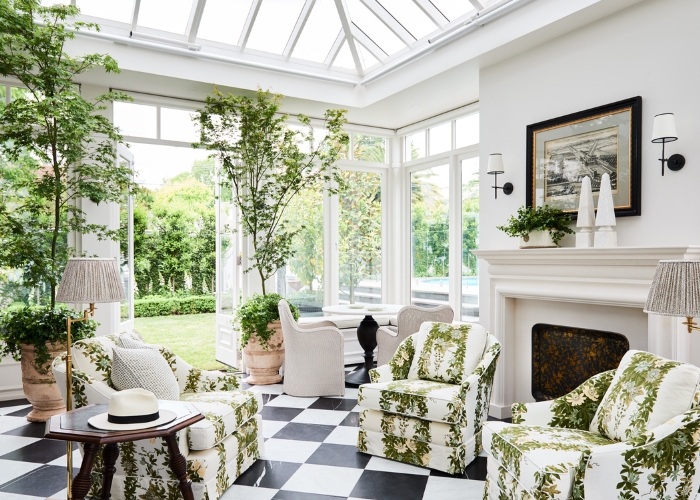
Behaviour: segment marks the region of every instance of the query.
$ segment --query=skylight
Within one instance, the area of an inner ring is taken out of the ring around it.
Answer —
[[[132,19],[133,11],[133,0],[126,0],[115,2],[109,2],[102,0],[77,0],[76,4],[81,10],[83,14],[90,16],[107,19],[130,24]]]
[[[405,47],[404,43],[374,14],[363,4],[358,0],[347,0],[347,3],[352,23],[358,28],[387,55],[391,55]]]
[[[415,3],[402,0],[378,0],[383,8],[387,10],[389,15],[393,17],[417,40],[426,36],[436,30],[439,27],[431,21],[428,17]]]
[[[138,18],[138,25],[145,27],[172,33],[181,34],[185,34],[192,7],[192,0],[141,0]],[[114,3],[112,2],[103,2],[106,3]]]
[[[247,44],[248,48],[276,54],[282,54],[285,48],[304,5],[304,0],[263,0],[256,18]]]
[[[253,0],[208,0],[199,25],[198,38],[209,40],[232,45],[237,45],[251,7]]]
[[[293,53],[293,57],[297,58],[321,63],[325,61],[334,43],[341,32],[341,24],[335,4],[334,0],[316,0],[315,4],[312,11],[300,36]]]
[[[474,7],[470,4],[468,0],[430,0],[431,2],[448,20],[452,21],[468,13],[475,12]]]
[[[339,51],[337,56],[334,61],[333,66],[336,67],[350,69],[356,69],[355,64],[347,41],[345,41]]]

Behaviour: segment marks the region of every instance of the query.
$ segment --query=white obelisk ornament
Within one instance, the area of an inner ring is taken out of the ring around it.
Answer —
[[[616,224],[614,209],[614,203],[609,175],[606,172],[602,177],[600,187],[596,225],[599,228],[595,234],[595,247],[600,247],[604,248],[617,246],[617,233],[613,228]]]
[[[582,185],[581,189],[577,220],[577,227],[581,229],[576,235],[576,247],[581,248],[589,248],[594,246],[594,235],[592,229],[595,224],[595,211],[590,178],[587,176],[582,179]]]

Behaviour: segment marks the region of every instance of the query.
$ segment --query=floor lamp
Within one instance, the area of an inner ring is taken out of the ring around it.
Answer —
[[[70,258],[67,264],[55,298],[57,302],[73,304],[89,304],[82,318],[73,319],[67,318],[67,335],[66,344],[67,348],[66,365],[66,405],[67,411],[72,410],[72,361],[71,338],[71,325],[77,322],[88,321],[89,317],[94,315],[95,303],[103,303],[120,302],[126,298],[123,283],[116,258]],[[68,500],[72,499],[72,442],[67,440],[67,496]]]

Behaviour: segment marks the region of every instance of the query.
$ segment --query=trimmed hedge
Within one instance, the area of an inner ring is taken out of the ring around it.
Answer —
[[[212,295],[204,296],[176,297],[171,298],[161,297],[153,297],[135,300],[134,305],[134,313],[135,317],[148,317],[191,314],[212,313],[216,312],[216,298]]]

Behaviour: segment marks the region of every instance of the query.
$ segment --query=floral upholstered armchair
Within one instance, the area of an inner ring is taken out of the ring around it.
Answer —
[[[205,419],[178,433],[179,447],[186,459],[195,499],[215,500],[251,465],[260,457],[264,450],[260,412],[263,406],[259,395],[239,389],[239,380],[235,375],[218,372],[202,371],[192,367],[162,346],[159,350],[170,366],[178,381],[181,401],[189,402],[205,415]],[[181,498],[177,479],[169,468],[167,446],[159,439],[119,444],[120,451],[111,491],[113,500],[127,500]],[[90,404],[105,404],[116,390],[111,382],[112,348],[118,345],[118,334],[78,341],[73,346],[73,359],[72,384],[74,409]],[[89,496],[100,497],[102,480],[101,450],[92,471],[93,486]],[[65,353],[53,362],[53,371],[65,400]],[[137,334],[122,334],[139,341]]]
[[[617,369],[595,375],[569,394],[551,401],[512,405],[513,424],[489,421],[484,428],[484,448],[488,453],[487,476],[483,500],[511,499],[613,499],[628,500],[642,498],[695,500],[700,483],[700,367],[668,360],[646,352],[628,351]]]
[[[360,428],[357,447],[359,451],[453,474],[462,472],[481,450],[481,430],[487,418],[497,359],[500,353],[500,343],[479,325],[434,323],[427,322],[422,325],[419,332],[404,339],[390,363],[370,371],[371,383],[360,386],[357,403],[364,408],[360,414]]]

